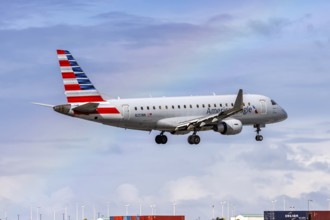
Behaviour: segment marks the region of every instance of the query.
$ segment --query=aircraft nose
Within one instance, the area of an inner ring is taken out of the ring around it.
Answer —
[[[281,111],[282,120],[286,120],[288,117],[288,115],[286,111],[282,108],[281,109],[282,113]]]

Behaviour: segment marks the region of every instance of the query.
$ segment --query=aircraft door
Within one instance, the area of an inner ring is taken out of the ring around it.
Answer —
[[[126,105],[122,105],[122,115],[124,120],[129,120],[130,118],[130,116],[129,105],[125,104]]]
[[[264,100],[260,100],[260,106],[261,112],[260,113],[262,114],[266,114],[267,112],[267,108],[266,101]]]

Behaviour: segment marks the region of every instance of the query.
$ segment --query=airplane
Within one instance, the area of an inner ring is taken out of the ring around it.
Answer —
[[[168,140],[165,132],[175,135],[181,135],[190,134],[188,137],[188,143],[198,145],[201,140],[197,133],[203,131],[207,131],[211,130],[223,135],[235,135],[241,132],[243,126],[253,126],[256,130],[256,141],[262,141],[263,137],[259,132],[268,124],[284,121],[288,116],[285,110],[281,107],[273,100],[263,95],[247,94],[243,94],[243,90],[239,89],[237,95],[222,95],[200,96],[172,97],[121,99],[105,99],[101,94],[94,86],[80,66],[68,50],[57,49],[57,53],[66,96],[67,98],[67,103],[54,106],[40,103],[33,103],[45,106],[52,107],[54,111],[65,115],[74,117],[121,128],[148,131],[156,130],[160,132],[155,138],[156,144],[166,144]]]

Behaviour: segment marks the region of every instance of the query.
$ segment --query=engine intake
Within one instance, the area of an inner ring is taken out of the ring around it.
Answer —
[[[214,127],[214,131],[218,132],[224,135],[232,135],[239,134],[242,130],[242,122],[236,119],[227,119],[229,120],[224,120]]]

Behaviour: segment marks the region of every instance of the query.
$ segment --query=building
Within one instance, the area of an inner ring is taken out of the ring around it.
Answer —
[[[241,214],[243,215],[239,215],[235,217],[231,217],[231,220],[264,220],[264,216],[259,214]]]

